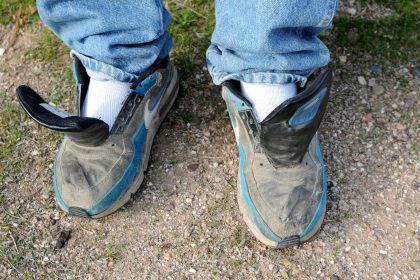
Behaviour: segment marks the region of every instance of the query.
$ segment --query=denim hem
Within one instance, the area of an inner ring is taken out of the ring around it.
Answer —
[[[301,86],[305,86],[307,79],[313,71],[307,70],[309,71],[293,71],[293,73],[283,72],[251,72],[229,73],[211,73],[213,80],[215,84],[219,85],[225,81],[230,80],[238,80],[249,83],[257,83],[276,84],[297,83]]]
[[[109,64],[96,60],[92,58],[79,53],[72,49],[71,54],[72,57],[76,56],[82,63],[86,69],[89,76],[94,79],[99,80],[118,80],[118,81],[131,83],[135,81],[138,77],[138,76],[124,71]]]

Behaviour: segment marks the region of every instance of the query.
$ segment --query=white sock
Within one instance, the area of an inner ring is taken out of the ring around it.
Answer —
[[[289,98],[294,97],[297,93],[297,88],[296,83],[280,84],[245,83],[241,81],[240,84],[241,91],[244,97],[248,99],[252,105],[254,113],[259,123],[263,121],[270,113],[282,103]]]
[[[81,115],[84,117],[91,117],[100,119],[109,125],[109,129],[111,129],[122,107],[125,100],[129,94],[130,83],[122,82],[115,80],[108,80],[104,81],[100,80],[91,79],[88,88],[86,97],[82,106]]]

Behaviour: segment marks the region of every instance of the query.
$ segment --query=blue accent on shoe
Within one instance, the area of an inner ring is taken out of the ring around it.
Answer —
[[[57,201],[60,206],[64,211],[68,212],[68,207],[63,200],[60,194],[58,189],[58,185],[56,175],[56,163],[57,159],[55,159],[54,162],[54,174],[53,178],[54,184],[55,195],[57,199]],[[59,149],[61,149],[61,144]]]
[[[305,124],[309,122],[314,118],[318,111],[320,105],[321,105],[322,101],[328,90],[325,86],[315,97],[314,97],[298,109],[294,114],[289,120],[289,125],[294,126]]]
[[[156,83],[157,78],[157,74],[155,71],[154,73],[150,75],[139,84],[136,88],[131,91],[131,93],[145,95],[150,88]]]
[[[315,141],[316,149],[316,156],[320,163],[321,163],[322,169],[322,191],[321,198],[314,216],[311,221],[309,225],[307,227],[299,236],[302,238],[311,233],[315,228],[318,224],[323,215],[326,210],[327,188],[327,178],[325,164],[323,158],[321,149],[317,134],[314,136],[316,137]]]
[[[251,109],[251,107],[249,106],[244,102],[236,96],[230,91],[227,91],[227,96],[235,105],[238,111],[242,111]]]
[[[250,196],[245,176],[245,172],[244,167],[245,169],[246,156],[241,143],[238,145],[240,164],[239,168],[240,170],[240,185],[242,197],[249,216],[252,221],[257,227],[267,238],[276,242],[281,242],[283,238],[281,238],[272,231],[263,220],[254,205]]]
[[[130,163],[122,176],[115,186],[110,190],[106,196],[93,206],[86,210],[92,216],[99,214],[108,209],[114,202],[118,200],[125,191],[127,191],[127,187],[134,179],[139,167],[140,167],[144,149],[145,141],[147,134],[148,130],[143,123],[142,123],[132,139],[133,148],[133,157]]]
[[[73,77],[77,86],[79,83],[76,73],[76,64],[74,60],[72,67],[73,67]]]

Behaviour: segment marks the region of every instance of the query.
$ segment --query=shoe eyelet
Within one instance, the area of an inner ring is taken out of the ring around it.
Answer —
[[[113,143],[112,142],[111,147],[115,147],[115,143]]]
[[[263,166],[263,163],[260,163],[260,166]]]

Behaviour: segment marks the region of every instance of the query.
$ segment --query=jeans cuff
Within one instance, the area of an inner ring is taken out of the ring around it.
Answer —
[[[96,80],[119,80],[117,81],[132,83],[139,77],[135,75],[124,71],[111,65],[94,59],[90,57],[84,55],[72,50],[71,55],[72,57],[76,56],[82,63],[90,77]]]
[[[300,87],[305,85],[308,77],[310,76],[313,71],[311,70],[303,70],[301,71],[275,72],[258,72],[246,71],[238,73],[218,73],[212,72],[213,82],[218,85],[228,80],[239,80],[248,83],[256,83],[275,84],[298,83]]]

